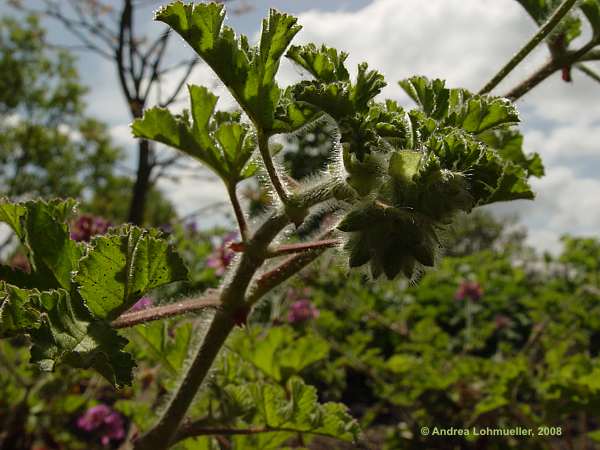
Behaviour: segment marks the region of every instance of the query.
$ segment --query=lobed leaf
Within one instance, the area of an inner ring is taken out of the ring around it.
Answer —
[[[143,117],[134,121],[131,126],[134,136],[157,141],[177,149],[205,164],[224,180],[226,184],[231,185],[254,174],[256,168],[249,163],[255,147],[255,139],[248,126],[239,122],[239,116],[228,115],[222,112],[214,112],[218,98],[204,87],[191,85],[187,87],[190,95],[192,121],[191,125],[187,114],[175,116],[165,109],[153,108],[146,110]]]
[[[170,283],[187,279],[187,270],[181,258],[168,243],[156,230],[149,231],[127,225],[106,235],[94,238],[87,254],[82,258],[74,280],[78,286],[77,290],[84,300],[86,306],[96,317],[107,320],[112,320],[128,309],[149,290]]]
[[[338,403],[331,403],[319,404],[316,389],[307,385],[299,377],[291,377],[286,384],[286,388],[272,384],[251,384],[248,390],[259,414],[259,419],[268,427],[274,429],[284,429],[289,432],[298,432],[328,436],[346,441],[355,442],[359,439],[360,430],[357,422],[349,415],[345,406]]]
[[[132,379],[132,371],[135,364],[131,356],[122,350],[127,343],[108,323],[94,320],[84,306],[80,298],[70,296],[67,291],[61,289],[34,294],[31,300],[42,312],[40,326],[29,330],[33,343],[31,350],[31,362],[37,364],[41,370],[52,371],[56,364],[63,363],[79,368],[94,368],[115,386],[131,385]]]
[[[28,274],[15,270],[11,271],[7,268],[2,268],[2,273],[7,274],[5,279],[24,287],[37,287],[42,289],[60,287],[70,290],[71,284],[71,272],[76,268],[78,261],[82,254],[82,247],[70,239],[68,227],[64,222],[70,217],[76,204],[73,200],[35,201],[23,203],[10,203],[5,199],[0,199],[0,220],[8,224],[13,230],[27,251],[32,267],[33,274]]]
[[[286,57],[290,59],[308,71],[316,79],[324,82],[345,81],[349,81],[349,74],[344,63],[348,56],[347,52],[338,52],[336,49],[327,47],[323,45],[318,49],[313,43],[302,46],[291,46],[286,55]]]
[[[296,23],[298,19],[271,9],[268,19],[263,20],[260,42],[257,47],[250,47],[245,36],[237,37],[231,28],[223,25],[225,15],[223,5],[215,3],[188,5],[178,1],[163,8],[157,12],[155,19],[167,23],[190,44],[197,53],[212,69],[230,91],[244,110],[256,125],[269,132],[273,127],[275,119],[275,111],[282,93],[275,80],[281,57],[300,28]]]
[[[131,384],[134,362],[130,355],[122,351],[127,341],[116,333],[107,322],[98,321],[91,316],[84,306],[81,298],[77,295],[71,296],[64,288],[39,292],[37,289],[26,290],[1,282],[0,287],[0,337],[4,337],[28,334],[31,339],[31,362],[36,363],[41,370],[52,371],[57,364],[66,364],[78,368],[94,368],[116,387]]]
[[[305,368],[327,356],[329,351],[329,347],[326,342],[315,336],[305,336],[298,338],[290,327],[277,327],[269,330],[264,335],[256,336],[251,340],[243,336],[233,340],[231,347],[241,358],[249,362],[273,379],[279,381],[285,381],[291,376],[299,373]]]
[[[398,82],[405,91],[420,107],[426,115],[439,122],[439,126],[455,126],[475,135],[502,125],[518,123],[520,119],[517,111],[510,101],[502,98],[474,95],[463,89],[449,89],[445,87],[445,81],[437,79],[430,80],[422,76],[417,76]]]

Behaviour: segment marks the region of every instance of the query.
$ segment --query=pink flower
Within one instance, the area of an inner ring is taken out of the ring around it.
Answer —
[[[308,320],[315,319],[319,316],[319,312],[317,308],[307,299],[302,299],[294,302],[290,307],[288,313],[288,322],[292,324],[304,322]]]
[[[237,232],[230,232],[222,238],[221,243],[213,248],[213,251],[206,261],[206,265],[211,268],[215,269],[215,273],[218,277],[223,275],[235,256],[235,252],[231,249],[231,245],[237,238]]]
[[[153,306],[153,302],[152,298],[148,297],[141,297],[129,310],[129,312],[134,312],[142,310],[147,308]]]
[[[467,297],[473,301],[477,301],[481,298],[483,294],[483,290],[478,282],[472,281],[468,281],[464,280],[460,285],[455,294],[455,300],[463,300]]]
[[[100,217],[94,216],[90,214],[82,214],[77,220],[72,223],[70,234],[72,240],[89,242],[94,235],[103,234],[110,228],[111,224],[110,222]]]
[[[125,436],[124,424],[121,415],[103,403],[90,408],[81,416],[77,419],[77,427],[88,432],[93,432],[98,434],[101,442],[104,446],[109,445],[111,440],[122,440]]]

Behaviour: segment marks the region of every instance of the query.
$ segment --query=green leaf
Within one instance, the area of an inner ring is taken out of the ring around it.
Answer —
[[[383,75],[374,70],[368,70],[368,66],[367,63],[361,63],[358,67],[358,72],[357,79],[353,87],[351,95],[351,99],[356,109],[360,111],[366,110],[371,100],[380,93],[382,89],[386,86]]]
[[[251,339],[246,336],[241,335],[232,341],[231,348],[243,359],[249,362],[272,378],[278,381],[284,381],[293,375],[300,373],[303,369],[320,360],[326,358],[329,352],[329,347],[325,341],[313,335],[298,337],[291,327],[276,327],[265,331],[264,334],[255,336]]]
[[[35,271],[45,275],[52,276],[60,287],[69,290],[71,286],[71,279],[72,273],[76,268],[83,251],[81,245],[70,239],[68,226],[63,222],[74,204],[71,200],[63,202],[26,202],[27,213],[25,223],[27,234],[26,242],[32,251],[34,267]]]
[[[501,128],[486,132],[478,136],[479,139],[497,151],[503,160],[510,161],[522,167],[527,173],[527,177],[535,176],[540,177],[544,175],[544,166],[538,153],[529,154],[525,154],[523,150],[523,135],[518,131],[507,128]]]
[[[316,389],[307,385],[299,377],[291,377],[286,384],[286,389],[280,386],[269,384],[260,385],[256,384],[250,385],[250,392],[262,420],[267,427],[274,428],[283,428],[287,430],[333,437],[345,441],[356,442],[359,438],[360,430],[356,421],[349,415],[345,406],[337,403],[331,403],[319,404]]]
[[[25,232],[22,225],[22,220],[25,216],[27,212],[26,208],[23,204],[17,203],[11,203],[5,198],[0,198],[0,221],[8,224],[20,240],[25,240]]]
[[[504,201],[516,199],[533,199],[533,193],[527,182],[528,173],[521,167],[515,164],[509,159],[504,159],[496,152],[467,134],[455,129],[447,129],[444,135],[437,134],[428,140],[427,146],[431,152],[439,158],[443,167],[469,174],[468,181],[470,185],[470,192],[478,205],[483,205],[498,201]]]
[[[322,116],[322,112],[316,107],[305,102],[297,101],[294,97],[293,87],[288,87],[284,92],[281,98],[275,114],[275,119],[273,129],[273,133],[291,133],[312,122]]]
[[[275,112],[281,93],[275,79],[281,57],[300,28],[296,23],[297,19],[271,9],[268,19],[264,19],[259,46],[250,48],[246,36],[237,37],[231,28],[223,25],[225,15],[223,6],[215,3],[190,5],[177,1],[159,10],[154,18],[168,24],[187,41],[198,54],[213,70],[232,93],[240,105],[256,125],[268,131],[273,128]]]
[[[159,359],[161,363],[161,368],[166,369],[170,375],[176,375],[180,373],[183,367],[183,364],[187,356],[193,332],[193,327],[191,323],[187,323],[179,324],[173,328],[174,337],[168,331],[169,324],[168,321],[156,321],[132,329],[132,339],[136,341],[140,341],[138,346],[134,347],[136,356],[139,352],[142,356],[150,357],[152,361]]]
[[[600,37],[600,0],[584,0],[578,5],[590,23],[593,33],[595,37]]]
[[[10,276],[10,281],[17,283],[23,287],[29,287],[34,284],[37,288],[44,289],[62,287],[69,290],[71,285],[71,273],[77,266],[78,261],[82,254],[82,246],[71,240],[68,227],[64,222],[71,216],[76,203],[72,200],[58,201],[32,201],[24,203],[11,204],[3,198],[0,202],[0,220],[8,224],[16,234],[27,251],[32,267],[33,274],[24,274],[16,272],[10,273],[4,268],[3,272]]]
[[[448,119],[443,124],[459,127],[472,134],[478,134],[490,129],[503,125],[518,123],[520,119],[517,111],[513,104],[508,100],[503,98],[496,98],[485,96],[472,96],[468,92],[460,90],[452,90],[451,95],[451,108]]]
[[[303,46],[291,46],[286,55],[286,57],[290,59],[305,69],[318,80],[324,82],[345,81],[349,81],[349,74],[344,64],[348,56],[346,52],[338,52],[336,49],[327,47],[323,45],[318,49],[314,44],[310,43]]]
[[[523,168],[509,162],[504,166],[501,178],[499,180],[498,185],[491,196],[481,204],[487,204],[502,201],[507,201],[519,199],[533,199],[535,196],[530,187],[527,181],[527,174]]]
[[[215,137],[221,148],[228,170],[228,174],[236,183],[239,179],[248,178],[256,172],[257,166],[247,164],[251,157],[256,146],[256,140],[253,134],[250,133],[248,127],[237,123],[223,123],[215,132]],[[231,174],[240,174],[234,179]]]
[[[78,368],[94,368],[115,386],[131,384],[134,363],[130,355],[122,351],[127,341],[116,333],[108,323],[95,320],[85,308],[81,298],[77,296],[72,297],[65,289],[43,291],[22,289],[0,282],[0,337],[5,337],[26,334],[30,335],[32,343],[31,354],[31,362],[37,364],[41,370],[52,371],[57,364],[65,364]]]
[[[351,84],[344,82],[338,82],[324,83],[317,81],[303,81],[298,83],[291,88],[295,99],[308,104],[328,114],[333,118],[338,120],[353,114],[354,110],[354,106],[351,99]]]
[[[190,96],[192,124],[186,112],[180,116],[174,116],[167,109],[153,108],[146,110],[143,117],[132,122],[132,131],[135,137],[148,139],[163,143],[179,150],[198,160],[213,170],[226,184],[231,185],[254,174],[256,168],[249,163],[256,145],[255,138],[247,124],[239,123],[239,116],[227,115],[222,112],[214,112],[218,98],[202,86],[189,85],[188,88]]]
[[[109,234],[94,238],[87,254],[81,261],[74,280],[78,285],[78,291],[84,300],[87,307],[96,317],[108,320],[114,319],[129,308],[149,290],[170,283],[187,279],[187,270],[182,260],[164,238],[162,238],[156,230],[148,231],[131,226],[124,226]]]
[[[37,363],[41,370],[52,371],[56,364],[64,363],[77,368],[94,368],[115,386],[130,385],[132,380],[132,371],[135,364],[130,355],[122,351],[128,340],[119,336],[108,323],[93,320],[78,297],[72,298],[65,289],[35,293],[30,300],[44,313],[41,317],[41,325],[29,331],[33,342],[31,350],[31,363]]]
[[[429,80],[425,77],[421,76],[415,76],[401,81],[400,80],[399,84],[409,97],[418,104],[426,115],[438,120],[442,119],[447,115],[449,106],[449,97],[450,93],[449,89],[445,88],[445,81],[439,79]]]
[[[516,109],[507,99],[484,96],[474,95],[463,89],[447,89],[443,80],[436,79],[430,80],[422,76],[417,76],[398,82],[405,91],[420,107],[425,114],[439,122],[439,126],[452,126],[461,128],[469,133],[477,134],[502,125],[518,123],[520,119]]]
[[[389,174],[395,179],[404,182],[410,182],[417,173],[423,156],[422,152],[407,150],[405,151],[395,152],[391,155],[389,165]]]
[[[33,328],[37,327],[40,322],[40,312],[30,301],[31,291],[26,290],[10,285],[3,281],[0,281],[0,337],[5,337],[12,336],[24,333]]]

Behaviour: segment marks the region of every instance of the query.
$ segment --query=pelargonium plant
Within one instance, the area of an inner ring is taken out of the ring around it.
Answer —
[[[521,119],[509,99],[487,95],[522,59],[556,27],[576,2],[565,0],[535,35],[479,93],[448,87],[443,80],[415,76],[398,82],[417,107],[409,109],[379,96],[387,83],[383,75],[362,62],[354,71],[346,63],[347,53],[320,44],[290,45],[301,28],[292,16],[271,9],[256,46],[224,24],[225,10],[221,3],[186,4],[178,0],[158,10],[154,19],[170,26],[216,74],[238,104],[240,112],[217,111],[218,98],[208,87],[189,85],[189,109],[177,114],[162,108],[150,108],[131,125],[134,136],[171,146],[214,172],[224,184],[238,224],[240,240],[234,244],[239,256],[229,263],[220,288],[201,297],[129,311],[149,290],[188,278],[186,266],[160,232],[126,225],[91,238],[90,242],[71,240],[66,224],[75,206],[71,201],[0,203],[0,220],[10,225],[28,252],[32,270],[28,273],[2,266],[0,336],[29,335],[32,343],[30,360],[44,370],[51,370],[58,364],[95,369],[116,386],[131,384],[135,364],[118,329],[211,307],[215,309],[204,336],[155,421],[133,444],[136,450],[163,450],[195,434],[185,419],[195,397],[232,329],[245,326],[254,306],[270,292],[329,250],[334,248],[350,268],[367,269],[373,279],[404,277],[413,281],[440,258],[441,234],[457,215],[494,202],[534,198],[527,178],[544,174],[539,155],[528,155],[521,149],[522,138],[516,127]],[[327,122],[336,130],[329,168],[306,184],[295,181],[277,164],[275,136],[304,132],[320,122]],[[346,413],[330,405],[317,415],[300,407],[316,401],[316,394],[298,401],[302,384],[292,379],[284,396],[292,397],[294,407],[268,405],[281,427],[298,410],[303,414],[302,431],[334,425],[339,435],[351,428],[342,419]],[[239,182],[259,175],[270,185],[275,201],[259,222],[250,223],[238,196]],[[283,88],[275,79],[283,56],[299,67],[306,78]],[[325,208],[336,213],[336,220],[324,222],[309,238],[301,241],[295,231]],[[595,16],[589,6],[596,0],[581,3],[595,30],[600,28],[600,3]],[[271,432],[271,424],[255,432]]]

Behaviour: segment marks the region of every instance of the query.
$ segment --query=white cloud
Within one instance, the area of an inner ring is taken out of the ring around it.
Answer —
[[[477,90],[511,57],[534,31],[532,22],[516,2],[509,0],[447,0],[443,2],[424,2],[417,0],[377,0],[359,11],[334,13],[312,11],[301,15],[300,22],[305,27],[299,36],[300,41],[322,43],[349,51],[352,65],[364,60],[383,73],[390,84],[384,94],[391,97],[404,98],[395,82],[414,73],[447,79],[449,85]],[[540,152],[546,164],[547,176],[532,182],[538,198],[532,202],[508,202],[493,209],[506,214],[518,213],[530,230],[529,242],[541,248],[557,251],[559,236],[567,232],[588,234],[600,231],[600,183],[588,173],[598,167],[600,152],[600,103],[597,96],[589,95],[594,83],[574,72],[576,83],[566,84],[556,75],[535,89],[520,101],[527,148]],[[503,93],[537,68],[547,55],[546,49],[540,47],[500,85],[496,92]],[[291,79],[295,72],[286,66],[284,76]]]
[[[526,132],[526,147],[532,150],[539,151],[543,157],[545,165],[549,167],[567,165],[573,169],[582,171],[588,168],[591,160],[597,165],[600,160],[600,127],[587,123],[576,122],[569,125],[558,125],[551,128],[533,129]]]
[[[515,1],[481,0],[446,0],[442,2],[424,2],[420,0],[377,0],[361,10],[350,12],[330,12],[312,11],[301,14],[299,20],[304,27],[298,37],[298,41],[322,43],[350,52],[349,62],[354,65],[362,61],[368,61],[370,66],[383,72],[389,83],[386,95],[398,95],[400,91],[395,82],[414,74],[419,74],[447,79],[449,85],[478,89],[522,43],[534,28]]]
[[[532,184],[537,196],[534,201],[524,201],[510,202],[497,205],[492,209],[502,215],[518,213],[521,218],[528,226],[529,231],[528,242],[536,247],[553,251],[560,249],[559,239],[563,234],[570,233],[580,235],[592,235],[600,237],[600,179],[579,176],[570,168],[557,166],[548,168],[546,176],[537,180],[533,180]]]

